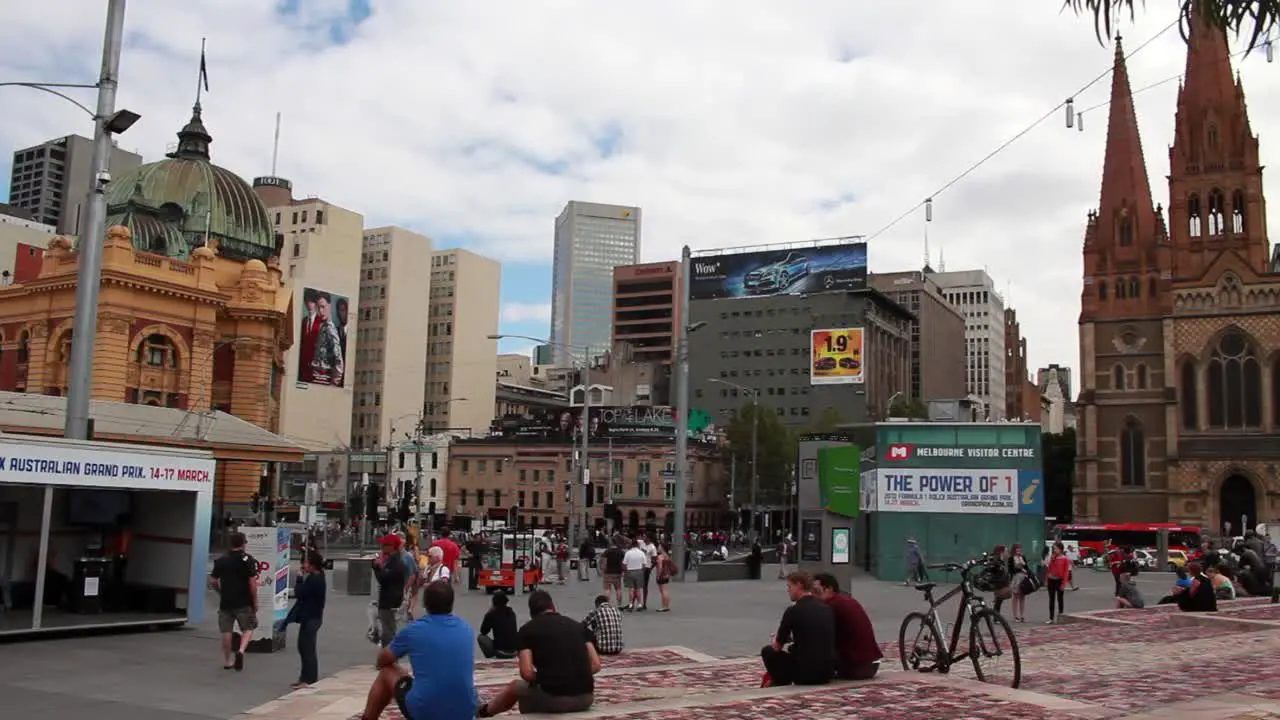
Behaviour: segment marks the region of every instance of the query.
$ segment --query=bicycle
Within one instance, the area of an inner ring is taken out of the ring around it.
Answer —
[[[1013,677],[1009,687],[1018,688],[1021,681],[1021,661],[1016,637],[1006,619],[987,606],[982,597],[978,595],[970,573],[985,566],[989,558],[985,556],[959,564],[928,565],[929,569],[960,573],[960,584],[939,599],[933,598],[933,591],[937,584],[932,582],[914,584],[915,589],[922,591],[929,606],[928,612],[912,612],[905,617],[900,629],[899,639],[900,657],[904,671],[948,673],[954,664],[970,658],[979,681],[990,682],[990,674],[982,667],[981,660],[1009,656],[1013,663]],[[962,596],[949,644],[945,644],[938,608],[958,593]],[[967,615],[970,627],[968,647],[961,652],[957,652],[962,626]],[[908,640],[913,623],[919,623],[914,642],[908,648]],[[1004,635],[1005,643],[1000,642],[999,633]],[[926,648],[921,648],[921,642],[926,640]],[[929,651],[927,644],[932,644],[934,649]]]

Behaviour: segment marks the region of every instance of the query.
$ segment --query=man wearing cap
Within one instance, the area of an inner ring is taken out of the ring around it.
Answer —
[[[379,586],[378,590],[377,611],[380,626],[379,639],[382,647],[387,647],[395,636],[397,631],[397,614],[403,602],[407,577],[405,565],[401,559],[402,540],[398,535],[390,534],[380,539],[381,553],[373,562],[373,572]]]

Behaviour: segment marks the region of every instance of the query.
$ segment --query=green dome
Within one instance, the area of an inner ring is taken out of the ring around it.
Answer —
[[[274,230],[265,207],[250,185],[234,173],[210,162],[209,149],[212,139],[202,123],[200,105],[196,104],[190,122],[180,131],[178,148],[164,160],[143,165],[112,179],[107,195],[107,225],[124,225],[131,230],[134,246],[140,250],[188,260],[192,250],[205,244],[206,237],[216,242],[220,255],[236,258],[265,260],[278,253]]]

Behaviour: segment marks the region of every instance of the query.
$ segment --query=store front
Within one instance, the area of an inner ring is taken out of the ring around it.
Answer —
[[[74,440],[0,433],[0,610],[0,635],[60,632],[123,626],[159,626],[197,623],[204,617],[206,577],[216,464],[213,452],[151,445]]]

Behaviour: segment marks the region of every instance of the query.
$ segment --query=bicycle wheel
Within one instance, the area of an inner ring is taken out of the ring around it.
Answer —
[[[983,609],[971,616],[971,622],[969,638],[969,655],[979,681],[1019,688],[1021,679],[1020,652],[1014,632],[1005,618],[991,609]],[[999,671],[1006,661],[1011,663],[1011,678],[1002,680]]]
[[[899,639],[900,659],[904,670],[923,672],[947,672],[950,658],[939,629],[929,616],[918,612],[912,612],[905,617],[900,628]]]

